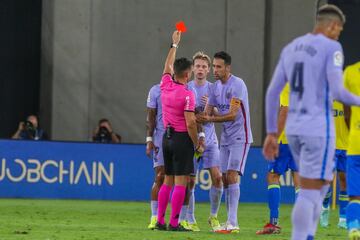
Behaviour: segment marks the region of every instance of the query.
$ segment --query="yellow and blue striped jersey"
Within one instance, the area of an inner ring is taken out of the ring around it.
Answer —
[[[339,102],[335,101],[334,100],[333,107],[334,119],[336,135],[336,149],[341,150],[347,150],[348,145],[349,131],[347,126],[345,122],[344,109],[343,104]]]
[[[347,153],[349,155],[360,155],[360,107],[352,106],[351,109],[350,130],[349,135],[349,143]],[[344,75],[345,87],[351,92],[356,95],[360,96],[360,61],[354,64],[349,66],[345,69]]]
[[[283,89],[280,96],[280,106],[283,106],[288,107],[289,105],[289,96],[290,90],[289,83],[287,83]],[[284,129],[280,135],[278,139],[278,143],[287,144],[289,144],[288,143],[285,132],[285,127]]]

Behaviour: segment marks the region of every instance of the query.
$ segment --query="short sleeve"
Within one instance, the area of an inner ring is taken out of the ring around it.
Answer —
[[[244,84],[240,81],[238,81],[233,89],[232,95],[232,99],[233,98],[241,100],[243,99],[246,93],[246,88],[245,84]]]
[[[289,83],[287,83],[283,89],[280,95],[280,106],[288,107],[289,105],[289,96],[290,90]]]
[[[155,86],[151,88],[148,94],[147,103],[147,107],[150,108],[157,108],[157,99],[156,88]]]
[[[341,71],[343,70],[344,58],[343,51],[341,46],[340,43],[334,41],[333,43],[329,45],[328,50],[328,54],[326,63],[326,67],[327,75],[329,75],[333,73],[335,71]]]
[[[167,85],[168,85],[168,84],[173,82],[172,77],[170,73],[164,73],[161,79],[160,86],[161,90],[162,89]]]
[[[185,98],[184,111],[188,111],[193,112],[195,111],[195,96],[193,92],[189,90],[187,92],[186,90]]]
[[[192,86],[189,85],[187,86],[189,91],[193,92],[195,100],[196,98],[197,100],[197,94],[196,89]],[[197,105],[200,103],[196,102]]]

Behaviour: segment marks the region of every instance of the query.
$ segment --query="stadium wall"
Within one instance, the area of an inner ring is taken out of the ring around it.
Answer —
[[[67,142],[50,142],[7,140],[0,140],[0,148],[3,149],[0,154],[0,198],[31,198],[64,199],[109,200],[134,201],[148,201],[150,197],[150,190],[153,180],[152,160],[145,155],[145,145],[125,144],[102,144]],[[267,164],[262,156],[260,148],[251,148],[248,157],[245,173],[241,180],[241,202],[267,202],[267,185],[266,180]],[[211,179],[207,170],[200,170],[197,175],[196,198],[198,202],[208,201],[208,191],[211,185]],[[285,203],[292,203],[294,199],[294,189],[291,174],[287,173],[280,181],[282,186],[281,201]]]
[[[89,139],[90,133],[100,118],[107,117],[113,122],[114,129],[122,135],[124,141],[128,143],[142,143],[144,139],[145,103],[148,91],[152,85],[159,81],[170,42],[170,35],[177,20],[184,20],[189,30],[183,37],[179,51],[179,56],[191,57],[195,51],[202,50],[211,55],[220,50],[227,50],[233,57],[232,72],[244,79],[248,87],[251,111],[251,121],[256,145],[260,145],[264,134],[263,111],[264,91],[282,45],[290,39],[311,29],[312,20],[307,18],[314,13],[314,1],[289,0],[251,0],[185,0],[181,1],[169,0],[76,0],[43,0],[42,42],[41,118],[46,129],[50,131],[52,139],[82,141]]]

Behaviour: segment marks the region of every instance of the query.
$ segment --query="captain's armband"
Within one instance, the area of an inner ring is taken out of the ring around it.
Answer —
[[[232,98],[230,104],[231,107],[234,107],[239,108],[241,103],[241,100],[237,98]]]

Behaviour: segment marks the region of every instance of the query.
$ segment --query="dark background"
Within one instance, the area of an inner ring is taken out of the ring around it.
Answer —
[[[30,114],[38,114],[39,106],[40,76],[40,57],[41,35],[41,12],[42,0],[0,0],[0,27],[1,31],[0,42],[0,138],[8,138],[15,132],[18,126],[18,122]]]
[[[360,61],[360,26],[360,0],[329,0],[328,2],[335,5],[339,6],[346,16],[346,23],[343,31],[340,37],[340,41],[342,44],[344,50],[345,60],[345,66],[352,64],[356,62]]]

